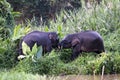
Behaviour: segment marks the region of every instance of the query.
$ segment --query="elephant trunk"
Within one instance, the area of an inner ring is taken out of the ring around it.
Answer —
[[[58,49],[62,50],[61,49],[63,48],[63,44],[61,43],[58,44]]]

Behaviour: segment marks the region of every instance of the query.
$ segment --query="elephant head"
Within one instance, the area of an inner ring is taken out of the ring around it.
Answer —
[[[79,40],[76,36],[76,34],[69,34],[71,35],[67,35],[59,44],[59,47],[62,48],[71,48],[75,46],[81,42]]]
[[[54,48],[58,47],[59,39],[58,34],[55,32],[50,32],[49,35],[48,34],[50,41],[51,39],[52,47]]]

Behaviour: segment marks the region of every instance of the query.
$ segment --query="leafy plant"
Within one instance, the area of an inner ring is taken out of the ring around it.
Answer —
[[[11,14],[12,9],[11,8],[10,4],[6,0],[2,0],[0,1],[0,18],[3,18],[0,20],[0,23],[2,23],[2,25],[0,24],[1,27],[7,27],[11,29],[14,27],[14,18],[13,18],[13,15]],[[3,23],[2,22],[3,22]]]
[[[13,41],[19,39],[29,32],[31,28],[28,26],[27,26],[24,28],[23,29],[21,24],[17,25],[16,25],[13,32],[12,39]]]
[[[42,52],[42,46],[37,47],[37,46],[36,42],[32,48],[32,50],[30,50],[30,48],[23,40],[22,45],[22,50],[25,56],[22,55],[18,56],[18,60],[19,59],[26,57],[26,58],[30,58],[35,62],[37,61],[34,59],[39,59],[42,55],[43,50]]]

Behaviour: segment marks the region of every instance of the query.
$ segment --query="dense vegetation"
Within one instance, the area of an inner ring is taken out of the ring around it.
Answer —
[[[56,14],[60,13],[61,10],[67,10],[67,11],[71,10],[71,11],[73,10],[81,7],[81,1],[79,0],[34,0],[36,1],[30,0],[21,0],[23,1],[17,0],[7,0],[11,5],[12,6],[14,11],[18,11],[22,13],[20,17],[16,19],[20,20],[19,21],[20,23],[21,19],[24,23],[26,20],[26,18],[30,20],[32,19],[36,24],[44,24],[49,25],[49,20],[54,19],[55,19],[56,15]]]
[[[87,9],[83,7],[80,9],[73,12],[71,12],[61,11],[59,15],[57,16],[56,21],[52,20],[49,23],[49,28],[45,25],[33,25],[32,21],[28,20],[26,23],[17,25],[16,26],[12,25],[12,27],[15,29],[13,30],[9,28],[8,28],[7,32],[11,33],[9,36],[1,32],[6,31],[6,28],[7,24],[3,24],[12,19],[10,19],[6,18],[8,14],[7,15],[8,11],[12,16],[10,6],[8,3],[4,0],[0,1],[0,2],[3,6],[3,1],[6,5],[4,5],[6,10],[9,10],[2,14],[1,14],[4,7],[0,7],[0,23],[2,23],[0,28],[0,69],[4,71],[0,74],[3,74],[5,70],[19,72],[24,75],[26,73],[45,75],[58,75],[79,74],[101,74],[102,70],[102,67],[105,66],[105,70],[104,73],[109,74],[116,73],[120,73],[120,22],[120,1],[118,0],[108,0],[107,4],[103,2],[99,5],[90,9]],[[64,50],[53,50],[49,55],[47,54],[39,59],[35,59],[35,61],[30,57],[27,58],[18,62],[16,59],[18,44],[22,36],[23,36],[29,32],[34,31],[32,30],[49,31],[55,31],[59,33],[60,39],[61,39],[66,35],[70,33],[81,32],[79,31],[88,30],[94,30],[99,32],[103,38],[106,52],[101,54],[97,55],[94,53],[82,53],[78,58],[73,61],[70,61],[71,50],[70,49]],[[6,73],[7,74],[10,72]]]

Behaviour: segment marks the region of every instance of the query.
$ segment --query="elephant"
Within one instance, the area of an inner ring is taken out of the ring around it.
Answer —
[[[36,46],[42,46],[43,52],[43,53],[52,52],[50,51],[54,48],[57,48],[58,46],[59,41],[58,34],[55,32],[44,32],[38,31],[35,31],[31,32],[24,36],[21,40],[19,44],[19,55],[24,55],[23,51],[22,50],[22,46],[23,40],[30,48],[31,51],[35,43],[38,45]]]
[[[69,34],[63,38],[61,42],[58,44],[60,49],[64,48],[63,49],[71,48],[72,50],[71,60],[73,60],[77,57],[78,57],[79,54],[83,52],[94,52],[99,54],[100,53],[105,52],[103,40],[99,33],[95,31],[89,30],[85,31],[82,31],[78,33]]]

